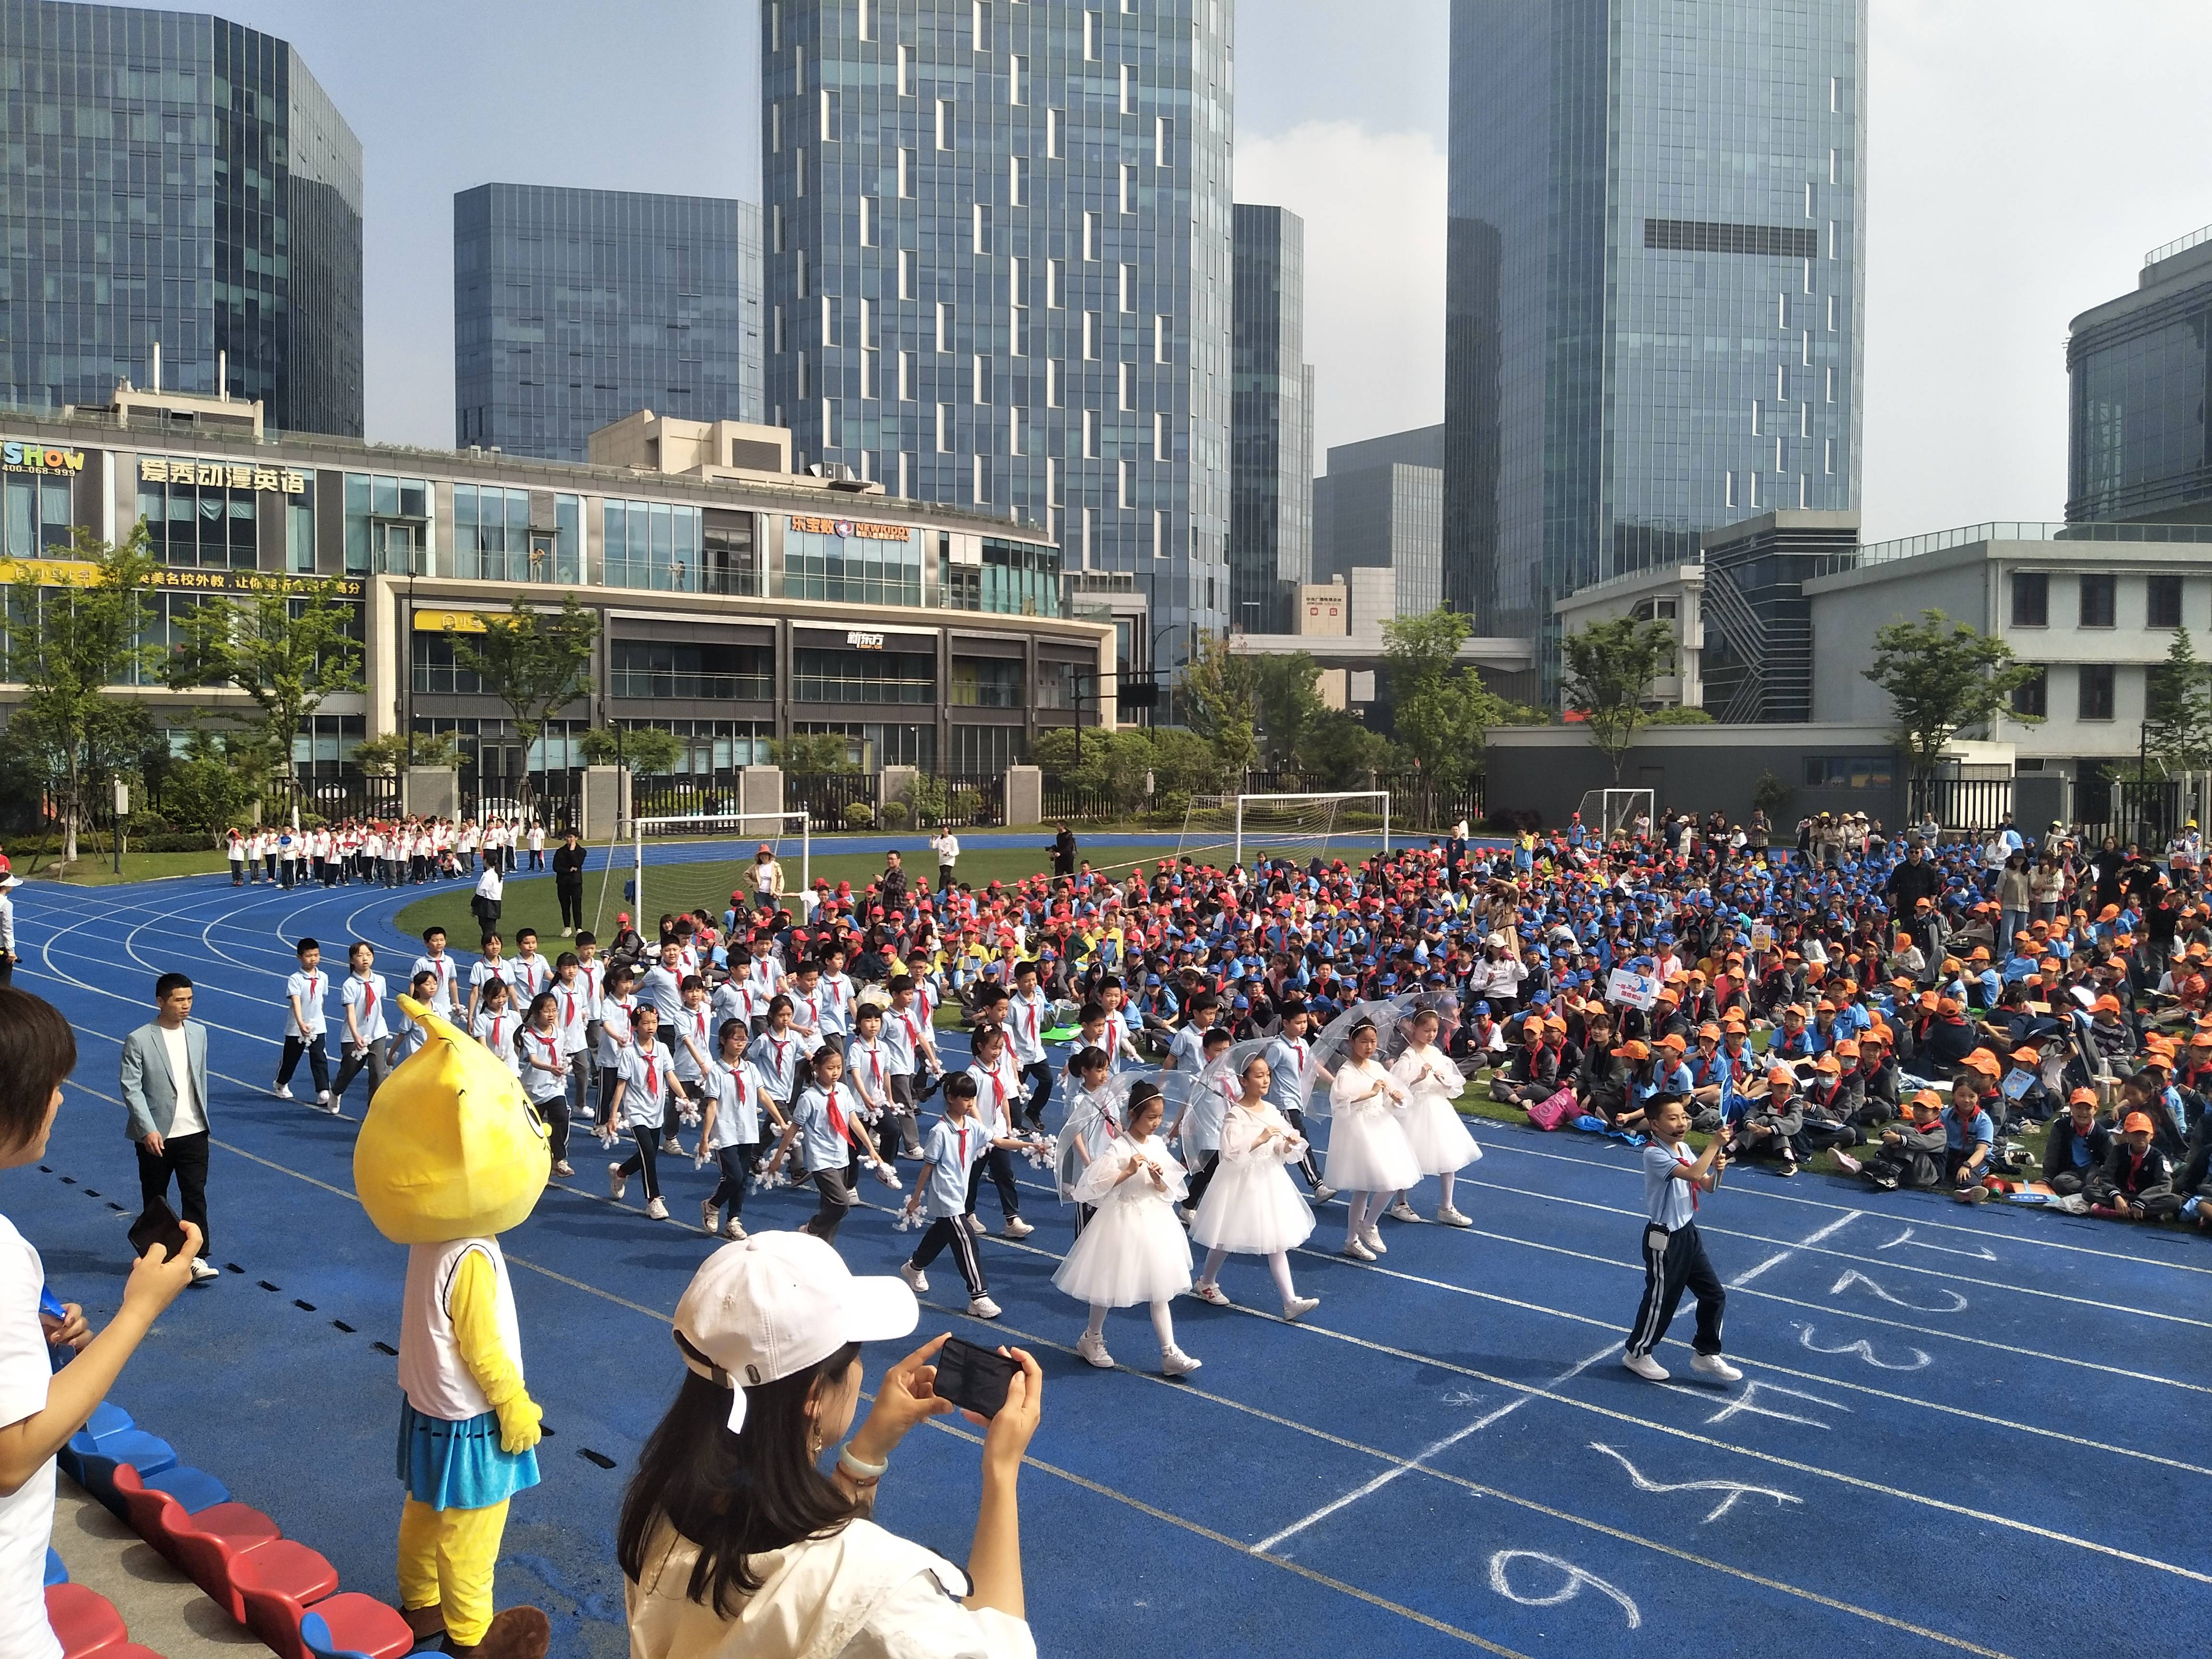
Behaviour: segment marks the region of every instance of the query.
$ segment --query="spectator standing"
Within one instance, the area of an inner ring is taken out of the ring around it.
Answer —
[[[942,825],[929,844],[938,860],[938,886],[940,892],[951,890],[956,878],[957,860],[960,854],[960,844],[957,836],[949,825]]]
[[[498,932],[503,902],[503,881],[497,857],[488,849],[482,872],[477,881],[471,902],[471,909],[478,922],[482,933],[489,934]]]
[[[194,1285],[209,1285],[220,1277],[204,1256],[209,1228],[205,1189],[209,1163],[210,1121],[208,1115],[206,1027],[190,1019],[195,988],[188,975],[172,972],[159,976],[155,988],[156,1017],[125,1038],[120,1060],[120,1084],[126,1110],[126,1136],[134,1142],[144,1206],[164,1202],[173,1177],[178,1189],[181,1215],[199,1242],[189,1274]]]
[[[1068,823],[1061,820],[1053,844],[1053,872],[1054,876],[1074,876],[1079,854],[1078,841]]]
[[[13,969],[17,961],[12,890],[21,884],[21,879],[10,873],[0,874],[0,987],[11,986]]]
[[[64,1304],[58,1316],[41,1309],[46,1275],[38,1252],[4,1217],[0,1217],[0,1651],[13,1659],[59,1659],[63,1650],[49,1624],[43,1583],[56,1498],[55,1455],[105,1397],[139,1342],[189,1279],[199,1236],[187,1223],[184,1248],[173,1258],[156,1245],[134,1266],[124,1286],[120,1309],[106,1330],[94,1337],[79,1306]],[[0,988],[0,1169],[22,1168],[43,1157],[77,1054],[73,1033],[60,1012],[35,996]],[[64,1346],[75,1351],[74,1358],[57,1374],[51,1355]]]
[[[562,937],[571,938],[583,925],[583,876],[586,854],[577,830],[572,825],[562,831],[562,845],[554,852],[552,864],[562,920]]]

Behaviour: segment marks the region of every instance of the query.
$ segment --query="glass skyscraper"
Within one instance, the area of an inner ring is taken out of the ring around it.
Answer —
[[[1304,357],[1304,224],[1299,216],[1280,207],[1240,204],[1234,206],[1231,570],[1231,625],[1253,632],[1290,632],[1297,585],[1312,579],[1312,514],[1313,371]]]
[[[1442,603],[1443,458],[1444,428],[1435,425],[1330,447],[1326,455],[1326,474],[1313,481],[1313,580],[1348,580],[1353,568],[1386,568],[1392,570],[1395,613],[1402,617],[1425,613]]]
[[[763,420],[760,209],[731,199],[489,183],[454,197],[456,443],[556,459],[585,460],[589,433],[641,409],[691,420]]]
[[[1453,0],[1447,295],[1445,599],[1488,633],[1539,637],[1547,682],[1557,657],[1549,605],[1567,592],[1613,575],[1694,556],[1700,532],[1776,507],[1850,510],[1858,507],[1866,0]]]
[[[763,0],[764,150],[769,418],[791,427],[799,459],[847,466],[900,495],[980,507],[1047,530],[1069,567],[1131,571],[1148,596],[1164,667],[1184,659],[1191,627],[1220,630],[1230,620],[1231,204],[1230,174],[1234,0]]]
[[[359,141],[289,43],[210,15],[41,0],[0,0],[0,140],[6,146],[0,204],[0,401],[42,410],[107,401],[119,380],[148,386],[158,342],[163,387],[213,394],[221,357],[231,396],[263,399],[270,427],[357,436],[362,433],[362,156]]]
[[[2212,225],[2146,255],[2136,290],[2074,318],[2067,352],[2070,391],[2067,520],[2167,520],[2212,522]]]

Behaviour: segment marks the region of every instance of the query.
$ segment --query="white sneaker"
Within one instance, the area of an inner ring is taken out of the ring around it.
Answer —
[[[191,1282],[196,1285],[211,1283],[220,1279],[221,1274],[204,1257],[194,1258],[191,1269]]]
[[[928,1281],[926,1273],[909,1261],[900,1265],[898,1271],[910,1290],[917,1296],[926,1294],[928,1289]]]
[[[1693,1371],[1724,1383],[1740,1381],[1743,1375],[1741,1370],[1731,1365],[1719,1354],[1698,1354],[1693,1358],[1691,1365]]]
[[[746,1238],[747,1235],[738,1217],[733,1214],[724,1225],[721,1235],[726,1240],[742,1241]]]
[[[1224,1307],[1232,1306],[1231,1299],[1215,1285],[1200,1281],[1192,1287],[1191,1294],[1199,1299],[1212,1305]]]
[[[558,1176],[569,1177],[575,1174],[574,1168],[565,1159],[555,1164],[552,1167],[552,1174]]]
[[[1625,1351],[1622,1358],[1624,1366],[1644,1379],[1656,1382],[1668,1380],[1669,1372],[1649,1354],[1641,1354]]]
[[[1330,1202],[1337,1194],[1337,1189],[1325,1183],[1316,1185],[1312,1195],[1312,1201],[1317,1206],[1324,1206]]]
[[[1318,1306],[1319,1297],[1297,1297],[1283,1304],[1283,1318],[1287,1322],[1294,1322]]]
[[[662,1152],[673,1155],[680,1155],[684,1150],[679,1139],[673,1136],[663,1137],[659,1149]]]
[[[1179,1223],[1187,1229],[1194,1224],[1194,1211],[1187,1205],[1179,1204],[1175,1206],[1175,1213]]]
[[[622,1171],[619,1163],[611,1163],[608,1167],[609,1172],[608,1176],[610,1194],[614,1200],[620,1200],[625,1194],[628,1177]]]
[[[273,1085],[270,1092],[275,1098],[288,1101],[295,1098],[293,1092],[289,1085],[281,1084]]]
[[[333,1109],[331,1096],[327,1090],[319,1091],[316,1103],[319,1106],[330,1109]]]
[[[1162,1351],[1161,1369],[1163,1376],[1172,1378],[1187,1375],[1200,1368],[1203,1362],[1185,1353],[1178,1348],[1171,1348]]]
[[[1018,1215],[1006,1218],[1002,1233],[1003,1237],[1018,1240],[1028,1237],[1035,1231],[1033,1226]]]
[[[1002,1313],[1000,1307],[988,1294],[971,1298],[968,1310],[969,1316],[981,1320],[997,1320]]]
[[[1388,1248],[1380,1237],[1378,1229],[1371,1225],[1363,1231],[1360,1240],[1375,1255],[1379,1256],[1388,1253]]]
[[[657,1220],[668,1219],[668,1212],[664,1201],[656,1197],[648,1202],[645,1212],[647,1218]]]
[[[1441,1206],[1436,1218],[1438,1224],[1456,1228],[1464,1228],[1471,1225],[1470,1218],[1452,1206]]]
[[[1407,1200],[1401,1197],[1389,1207],[1385,1213],[1392,1218],[1402,1222],[1419,1222],[1421,1218]]]
[[[711,1200],[701,1202],[702,1230],[710,1235],[717,1233],[720,1206]]]
[[[1341,1254],[1357,1261],[1372,1262],[1376,1258],[1375,1255],[1359,1238],[1348,1238],[1342,1248]]]
[[[1095,1335],[1086,1331],[1079,1336],[1076,1346],[1079,1356],[1093,1366],[1101,1369],[1113,1369],[1115,1363],[1106,1348],[1102,1334]]]
[[[969,1214],[965,1218],[966,1224],[972,1234],[980,1237],[985,1235],[988,1231],[978,1214]]]

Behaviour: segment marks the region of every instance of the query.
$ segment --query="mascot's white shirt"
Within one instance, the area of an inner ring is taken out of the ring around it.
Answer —
[[[466,1237],[448,1242],[411,1245],[404,1296],[402,1334],[398,1366],[400,1384],[414,1410],[427,1417],[458,1423],[494,1409],[465,1362],[457,1341],[450,1307],[453,1283],[462,1257],[471,1250],[483,1252],[493,1267],[495,1282],[495,1317],[498,1332],[520,1374],[523,1370],[519,1325],[507,1267],[495,1238]]]

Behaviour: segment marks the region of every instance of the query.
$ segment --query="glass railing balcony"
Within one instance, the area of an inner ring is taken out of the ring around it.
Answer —
[[[772,676],[647,671],[617,670],[611,675],[611,694],[617,697],[768,701],[773,696]]]

